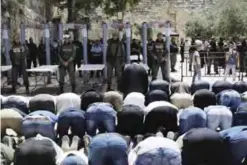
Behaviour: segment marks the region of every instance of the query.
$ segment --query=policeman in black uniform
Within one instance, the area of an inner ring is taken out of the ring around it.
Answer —
[[[77,64],[78,69],[79,68],[81,67],[82,56],[84,55],[82,55],[83,49],[82,43],[80,42],[78,38],[76,38],[74,42],[74,44],[76,48],[76,56],[74,62],[75,68]],[[82,71],[79,71],[79,77],[82,77]]]
[[[152,78],[153,80],[157,79],[157,75],[158,73],[159,67],[161,67],[162,75],[163,79],[167,81],[170,81],[168,76],[168,72],[170,72],[170,68],[168,68],[168,56],[166,48],[166,44],[164,40],[163,39],[163,34],[158,32],[157,39],[154,44],[154,51],[152,71]]]
[[[63,93],[64,91],[64,80],[66,73],[66,71],[68,71],[70,79],[70,81],[72,88],[72,92],[75,92],[76,85],[75,82],[75,72],[74,61],[76,54],[76,49],[74,45],[70,40],[70,36],[68,35],[67,35],[63,38],[65,39],[63,44],[60,49],[59,54],[59,83],[60,91],[58,92]]]
[[[18,83],[17,80],[20,72],[23,77],[23,81],[26,88],[26,93],[29,93],[29,86],[28,75],[26,71],[27,67],[26,59],[27,57],[28,51],[26,47],[20,43],[14,40],[13,45],[10,51],[10,57],[12,64],[12,90],[15,94],[16,92],[16,87]]]
[[[153,58],[154,54],[154,51],[153,53],[154,49],[154,46],[155,42],[153,41],[151,37],[148,39],[147,50],[147,58],[148,62],[147,60],[148,66],[150,68],[148,72],[149,76],[150,74],[151,69],[153,66],[153,62],[154,58],[153,60],[154,56]]]

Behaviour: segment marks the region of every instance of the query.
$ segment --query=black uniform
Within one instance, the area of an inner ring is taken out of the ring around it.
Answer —
[[[70,43],[66,43],[61,46],[61,50],[59,52],[59,77],[60,93],[63,93],[63,89],[65,74],[66,76],[66,71],[68,71],[70,79],[70,81],[72,88],[72,92],[75,92],[75,75],[74,60],[76,55],[76,51],[74,45]],[[67,65],[65,64],[66,62],[67,64]]]
[[[213,39],[210,43],[210,48],[209,57],[207,61],[208,65],[207,75],[208,74],[212,73],[211,72],[211,65],[213,62],[214,67],[214,71],[217,75],[218,73],[218,63],[219,59],[217,55],[217,45],[215,41]]]
[[[81,63],[82,59],[83,55],[82,57],[83,47],[81,42],[77,40],[77,41],[74,42],[74,43],[76,50],[76,54],[74,62],[75,67],[76,69],[76,65],[79,69],[81,67]],[[79,77],[82,77],[82,73],[83,72],[79,71]]]
[[[39,65],[45,65],[46,63],[46,57],[45,46],[43,42],[41,41],[40,45],[39,43],[38,51],[38,55]]]
[[[26,58],[28,51],[25,47],[26,46],[19,44],[15,44],[10,51],[10,57],[12,64],[12,88],[14,93],[16,90],[18,75],[20,73],[22,73],[23,79],[24,84],[26,88],[26,92],[28,93],[29,91],[28,87],[29,87],[28,75],[26,71],[27,66],[26,62]]]
[[[152,68],[153,64],[154,56],[153,58],[154,54],[154,51],[153,53],[154,49],[154,44],[155,44],[153,40],[149,40],[147,46],[147,61],[148,59],[147,63],[150,69]]]
[[[167,55],[165,42],[162,40],[156,40],[154,44],[154,58],[152,68],[152,80],[157,79],[157,75],[158,73],[159,67],[161,67],[162,75],[164,80],[169,81],[169,77],[167,77],[167,72],[169,72],[169,68],[167,67],[168,63],[168,60]]]
[[[27,68],[30,69],[31,67],[32,62],[33,62],[33,66],[36,67],[37,67],[37,63],[36,58],[37,60],[38,49],[35,43],[31,42],[26,46],[28,46],[29,52],[29,57],[27,59]]]

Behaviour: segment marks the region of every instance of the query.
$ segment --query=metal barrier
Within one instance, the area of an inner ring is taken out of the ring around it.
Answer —
[[[200,52],[201,64],[201,77],[215,77],[224,78],[225,74],[225,53],[227,52]],[[188,55],[190,56],[184,57],[184,63],[181,63],[181,81],[183,81],[183,78],[186,77],[193,77],[193,73],[192,55]],[[236,70],[236,78],[237,76],[239,80],[243,80],[243,71],[242,73],[238,67]],[[211,71],[213,71],[215,72],[213,75]],[[219,55],[221,54],[222,56]],[[213,69],[212,67],[213,65]]]

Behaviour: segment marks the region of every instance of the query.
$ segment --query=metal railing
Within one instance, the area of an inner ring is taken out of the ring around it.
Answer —
[[[223,78],[225,75],[225,53],[227,52],[200,52],[201,64],[201,77],[216,77]],[[184,57],[184,61],[185,62],[181,63],[181,81],[183,81],[183,78],[186,77],[193,77],[193,71],[192,56],[190,55],[188,55]],[[245,68],[241,71],[240,68],[238,68],[236,70],[236,74],[239,80],[243,80],[244,74],[243,76],[243,72],[247,70],[246,62],[244,62],[243,66],[241,66]]]

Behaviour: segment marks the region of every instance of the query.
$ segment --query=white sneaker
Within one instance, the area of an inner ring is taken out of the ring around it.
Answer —
[[[62,142],[61,147],[63,151],[69,151],[70,147],[69,145],[70,141],[69,137],[66,135],[62,137]]]
[[[75,151],[79,150],[78,149],[79,144],[80,140],[81,139],[77,136],[73,136],[72,141],[72,143],[70,147],[70,150]]]

